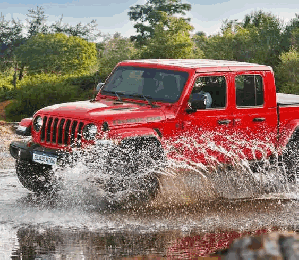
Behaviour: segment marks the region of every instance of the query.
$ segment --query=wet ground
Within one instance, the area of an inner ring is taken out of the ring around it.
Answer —
[[[274,189],[266,188],[264,193],[251,198],[244,196],[240,199],[233,198],[229,199],[212,196],[200,199],[192,195],[192,190],[188,193],[181,193],[176,195],[177,200],[167,200],[169,194],[167,188],[154,201],[125,208],[115,208],[105,202],[95,188],[90,183],[78,180],[67,186],[55,195],[36,195],[23,188],[15,175],[14,164],[5,148],[6,143],[10,143],[5,139],[2,143],[0,175],[0,188],[1,192],[0,201],[0,259],[176,259],[193,259],[202,256],[210,256],[226,248],[235,238],[279,230],[299,231],[299,206],[297,189],[291,186],[276,185]],[[64,174],[83,174],[77,169],[68,169]],[[222,194],[226,193],[233,187],[222,187]],[[234,185],[239,194],[245,193]],[[207,191],[207,195],[211,193],[216,191]]]

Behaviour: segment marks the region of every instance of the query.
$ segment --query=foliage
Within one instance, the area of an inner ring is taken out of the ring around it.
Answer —
[[[207,37],[205,33],[201,31],[200,31],[196,33],[191,37],[192,42],[194,43],[193,50],[193,57],[196,58],[205,58],[205,55],[203,51],[207,49],[207,46],[206,46],[208,43]]]
[[[273,67],[277,65],[279,61],[278,57],[284,50],[280,45],[282,38],[282,34],[281,34],[283,26],[281,21],[276,17],[270,13],[266,13],[261,11],[258,11],[246,16],[242,25],[243,28],[248,30],[251,37],[253,43],[252,48],[251,56],[253,61],[255,62],[269,65]]]
[[[22,79],[24,75],[24,64],[18,62],[15,58],[15,51],[17,47],[25,43],[29,39],[39,34],[46,34],[63,33],[70,36],[77,36],[89,40],[96,40],[100,36],[100,32],[98,31],[96,21],[94,20],[85,25],[80,23],[74,26],[69,25],[62,22],[62,18],[51,25],[47,25],[47,16],[45,15],[44,8],[37,6],[36,10],[32,9],[28,10],[27,19],[28,27],[23,22],[12,19],[11,21],[6,21],[2,15],[0,17],[0,57],[2,62],[0,64],[0,71],[4,71],[11,68],[15,68],[14,79],[14,84],[16,88],[17,74],[17,69],[19,73],[18,79]]]
[[[264,64],[275,67],[279,62],[279,54],[284,50],[280,45],[282,38],[282,23],[278,18],[271,14],[260,11],[257,11],[245,16],[243,22],[231,21],[225,21],[221,29],[221,33],[208,37],[196,37],[196,44],[203,50],[205,57],[213,59],[222,59],[242,61],[253,62],[261,64]]]
[[[281,92],[288,93],[294,93],[299,94],[299,52],[294,48],[293,48],[288,52],[282,53],[280,56],[281,62],[277,68],[276,71],[277,83],[279,87],[279,91]]]
[[[188,19],[182,18],[191,8],[191,4],[182,4],[182,0],[147,0],[144,5],[131,6],[128,14],[138,34],[131,37],[134,41],[117,34],[105,38],[103,42],[97,44],[87,42],[100,36],[95,19],[87,24],[78,23],[74,26],[63,23],[63,17],[51,25],[47,25],[47,17],[42,7],[29,10],[27,15],[28,19],[27,34],[25,25],[20,21],[6,21],[2,15],[0,19],[0,101],[11,99],[16,100],[7,107],[7,115],[12,120],[18,120],[25,116],[31,116],[33,112],[46,105],[74,100],[92,98],[93,90],[98,82],[103,82],[118,62],[123,60],[143,58],[203,58],[233,60],[252,62],[273,66],[279,91],[289,93],[299,93],[299,14],[284,27],[279,19],[270,13],[259,11],[246,15],[242,21],[232,20],[224,20],[220,33],[209,37],[201,31],[190,37],[191,26]],[[93,71],[98,67],[98,72]]]
[[[233,34],[227,31],[222,36],[221,34],[215,35],[211,37],[202,37],[199,39],[197,39],[197,46],[202,46],[202,50],[204,53],[205,58],[211,59],[222,60],[234,60],[234,56],[233,51],[234,49],[232,44],[233,42]]]
[[[28,25],[29,23],[28,30],[28,34],[27,39],[38,34],[46,34],[50,33],[52,34],[59,33],[63,33],[69,36],[77,36],[90,41],[95,40],[101,35],[97,28],[96,20],[92,20],[90,23],[84,24],[80,22],[73,26],[69,24],[63,23],[63,16],[57,21],[50,25],[46,24],[47,20],[47,16],[45,15],[44,8],[37,6],[36,10],[32,9],[28,10],[27,19]]]
[[[13,102],[7,106],[5,110],[8,120],[14,121],[18,121],[25,117],[31,117],[35,111],[45,106],[63,102],[67,100],[67,101],[76,100],[77,87],[70,87],[61,83],[58,83],[54,85],[48,83],[44,83],[41,85],[29,85],[24,88],[22,92],[19,92],[17,96]]]
[[[6,115],[9,120],[18,121],[22,118],[31,116],[37,110],[49,105],[78,100],[85,100],[92,97],[93,93],[92,92],[94,85],[88,89],[82,87],[81,83],[91,77],[92,79],[92,75],[82,75],[79,77],[75,75],[59,76],[55,75],[39,74],[40,75],[26,76],[22,81],[22,85],[14,94],[14,101],[6,107]],[[72,85],[71,83],[78,83]]]
[[[81,38],[72,36],[69,37],[63,34],[57,33],[59,34],[39,34],[30,38],[27,42],[18,48],[16,52],[16,56],[18,61],[26,66],[29,73],[39,73],[43,72],[48,73],[48,72],[66,74],[71,72],[88,70],[94,67],[97,62],[97,51],[94,43],[90,43]]]
[[[22,34],[23,26],[20,22],[13,19],[13,20],[9,21],[5,21],[4,16],[0,16],[0,57],[2,62],[0,64],[0,71],[4,72],[4,71],[9,69],[15,66],[14,52],[15,48],[19,46],[24,41],[24,37]]]
[[[299,24],[298,22],[298,26],[297,28],[293,28],[290,34],[289,41],[289,46],[287,47],[292,48],[296,48],[298,51],[299,47]]]
[[[13,87],[12,80],[13,82],[13,75],[11,72],[10,74],[6,73],[0,73],[0,102],[7,100],[13,99],[15,95],[16,90]]]
[[[155,25],[154,32],[154,36],[149,40],[147,45],[141,54],[141,58],[163,58],[167,59],[171,58],[175,59],[184,58],[192,58],[192,50],[193,44],[190,37],[190,32],[193,28],[189,23],[182,18],[178,18],[169,16],[164,12],[159,13],[160,21]]]
[[[83,24],[80,22],[77,24],[73,26],[62,22],[63,18],[62,16],[61,19],[52,24],[49,28],[50,32],[53,33],[63,33],[69,36],[77,36],[89,41],[94,41],[98,39],[101,35],[97,28],[98,26],[95,19],[90,22],[91,23]]]
[[[293,18],[285,28],[283,32],[283,39],[281,44],[286,52],[290,50],[292,47],[299,48],[299,14],[295,14],[295,18]]]
[[[135,22],[134,28],[137,30],[137,35],[131,37],[131,39],[137,42],[139,46],[146,45],[148,40],[153,37],[156,29],[156,25],[157,25],[163,21],[165,21],[164,17],[164,13],[170,16],[173,16],[177,14],[181,15],[185,15],[187,11],[191,11],[191,4],[182,4],[180,0],[148,0],[144,5],[139,5],[131,6],[128,13],[130,20]]]
[[[103,43],[102,50],[100,51],[99,66],[99,72],[101,80],[104,81],[111,72],[118,62],[125,60],[132,59],[138,59],[138,52],[133,43],[127,38],[122,37],[116,33],[113,37],[109,38]]]
[[[28,28],[28,38],[30,38],[38,34],[44,34],[48,33],[49,29],[47,25],[46,24],[47,18],[42,7],[37,6],[37,9],[35,10],[33,9],[29,9],[28,12],[27,17],[28,17],[27,21],[29,25]]]

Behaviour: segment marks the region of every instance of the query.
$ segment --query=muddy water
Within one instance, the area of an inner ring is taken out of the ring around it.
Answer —
[[[235,238],[279,230],[299,231],[299,221],[298,185],[287,183],[283,171],[276,164],[268,165],[252,172],[247,161],[240,161],[233,167],[223,167],[219,165],[209,169],[200,164],[192,163],[182,160],[178,163],[170,160],[160,176],[160,192],[155,199],[147,203],[116,207],[105,200],[105,193],[99,188],[94,180],[99,170],[96,165],[92,170],[79,163],[75,166],[58,170],[56,174],[63,179],[61,191],[51,195],[36,195],[23,188],[16,177],[13,162],[8,160],[8,152],[4,149],[0,155],[4,159],[0,172],[0,259],[140,259],[179,259],[190,259],[201,256],[207,256],[225,249]]]
[[[0,200],[0,259],[73,259],[130,259],[137,256],[145,256],[149,258],[155,256],[164,257],[168,259],[191,259],[191,257],[208,255],[225,248],[234,238],[250,234],[254,234],[276,230],[298,230],[299,224],[299,205],[296,199],[288,199],[289,193],[268,194],[266,199],[237,199],[193,200],[186,195],[176,202],[161,203],[161,197],[150,203],[126,208],[111,208],[88,184],[81,181],[70,185],[71,189],[66,189],[54,195],[38,196],[21,187],[15,175],[14,169],[2,169],[0,176],[0,189],[2,193]]]

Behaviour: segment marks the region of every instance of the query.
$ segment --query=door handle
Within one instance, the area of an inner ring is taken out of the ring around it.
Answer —
[[[228,119],[224,119],[226,120],[218,120],[218,124],[223,125],[223,124],[227,125],[232,121]]]
[[[266,118],[253,118],[253,122],[262,122],[266,120]]]

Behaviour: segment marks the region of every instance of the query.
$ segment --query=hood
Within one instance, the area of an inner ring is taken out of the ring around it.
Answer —
[[[142,103],[133,103],[121,102],[113,100],[102,100],[100,101],[94,101],[96,102],[86,101],[70,102],[66,103],[58,104],[46,107],[38,111],[38,114],[42,114],[67,118],[71,118],[79,120],[83,120],[93,122],[99,122],[107,121],[109,125],[113,125],[115,126],[127,124],[137,124],[151,122],[156,122],[165,120],[165,116],[162,107],[154,108],[149,105]]]
[[[78,101],[76,102],[72,102],[57,104],[49,106],[46,107],[38,111],[40,112],[45,113],[54,113],[58,115],[62,115],[65,116],[65,114],[69,114],[70,113],[78,115],[89,113],[90,111],[97,110],[101,110],[109,107],[108,105],[100,102],[82,101]]]

